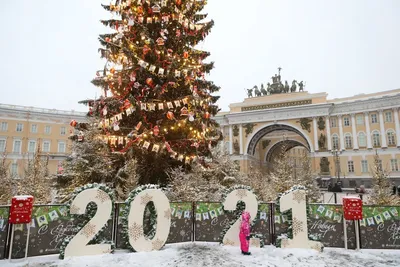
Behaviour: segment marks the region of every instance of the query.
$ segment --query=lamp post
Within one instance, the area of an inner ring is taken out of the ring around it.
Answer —
[[[340,164],[340,158],[339,156],[341,153],[342,152],[337,150],[337,149],[333,149],[335,150],[332,150],[332,154],[334,157],[336,166],[337,178],[337,182],[341,181],[340,180],[340,171],[341,173]]]

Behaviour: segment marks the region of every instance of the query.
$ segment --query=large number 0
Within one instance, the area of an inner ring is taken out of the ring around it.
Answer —
[[[103,254],[111,251],[111,244],[104,244],[86,245],[102,228],[107,222],[111,215],[112,209],[112,202],[110,196],[102,190],[97,188],[91,188],[93,189],[88,189],[81,192],[77,195],[71,204],[70,211],[71,214],[85,214],[86,208],[90,202],[94,202],[97,206],[97,210],[95,215],[73,238],[68,244],[65,249],[64,257],[78,256]]]
[[[232,211],[236,210],[237,202],[242,200],[245,204],[245,210],[249,212],[251,217],[251,221],[256,217],[258,210],[258,204],[256,196],[252,192],[245,189],[235,189],[228,194],[223,203],[224,209],[227,210]],[[240,246],[239,234],[240,228],[241,217],[239,217],[237,221],[232,225],[223,238],[223,244],[227,245]]]
[[[322,242],[312,241],[308,239],[308,235],[306,203],[306,194],[305,190],[297,189],[283,195],[280,199],[280,211],[283,212],[292,209],[292,223],[293,239],[283,239],[281,247],[284,248],[312,248],[317,250],[321,250]]]
[[[135,251],[144,251],[159,250],[165,243],[169,234],[171,222],[171,217],[170,202],[164,193],[158,189],[147,189],[140,192],[130,204],[130,208],[128,220],[128,227],[129,243]],[[145,239],[143,228],[143,219],[145,208],[150,201],[153,201],[157,214],[157,220],[156,224],[157,226],[155,235],[152,240]]]

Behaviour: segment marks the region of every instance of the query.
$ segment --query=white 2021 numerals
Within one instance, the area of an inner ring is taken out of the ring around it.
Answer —
[[[128,228],[129,242],[135,251],[144,251],[159,250],[166,242],[170,231],[171,217],[170,202],[164,193],[159,189],[146,189],[139,193],[131,203],[128,218]],[[143,219],[145,208],[150,201],[153,201],[157,214],[157,220],[156,224],[157,226],[155,235],[152,240],[145,239],[143,228]]]
[[[256,217],[258,210],[258,204],[256,196],[250,191],[245,189],[236,189],[228,194],[223,204],[225,210],[233,211],[236,210],[237,205],[238,201],[243,201],[245,204],[245,210],[249,212],[251,217],[250,223]],[[240,246],[239,233],[240,229],[241,215],[236,222],[232,225],[223,238],[223,244],[227,245]]]
[[[282,239],[281,248],[303,248],[321,250],[322,244],[321,242],[313,241],[308,239],[308,235],[306,201],[306,191],[301,189],[296,189],[284,195],[280,199],[280,212],[286,211],[290,209],[292,210],[292,223],[293,239]]]
[[[64,257],[91,255],[95,255],[107,253],[111,251],[111,244],[101,244],[87,245],[90,240],[96,235],[107,222],[111,215],[112,209],[112,202],[110,196],[102,190],[97,188],[90,188],[92,189],[87,189],[81,192],[76,196],[71,205],[70,212],[72,214],[85,214],[86,208],[90,202],[94,202],[97,206],[97,210],[94,216],[72,239],[65,248]]]

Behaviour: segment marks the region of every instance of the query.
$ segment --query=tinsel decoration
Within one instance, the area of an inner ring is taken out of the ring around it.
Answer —
[[[238,201],[236,206],[236,210],[232,211],[224,210],[224,212],[228,214],[232,214],[232,219],[230,220],[228,224],[226,224],[224,228],[223,228],[219,237],[219,243],[223,245],[223,239],[225,235],[227,232],[237,220],[241,217],[242,213],[245,209],[245,203],[242,201]],[[257,200],[258,204],[258,209],[257,213],[256,218],[252,218],[250,238],[259,238],[260,241],[260,245],[261,249],[265,245],[264,241],[264,237],[262,233],[254,233],[254,228],[256,220],[255,219],[260,216],[260,204]],[[251,192],[255,195],[257,196],[254,192],[254,191],[251,187],[243,185],[236,185],[232,187],[227,189],[225,189],[222,193],[222,203],[224,203],[226,198],[228,194],[237,189],[242,189],[247,190]]]
[[[97,188],[107,193],[110,198],[113,204],[115,200],[114,191],[108,187],[102,184],[92,183],[94,184],[88,184],[81,187],[75,189],[72,194],[71,198],[66,204],[67,209],[69,214],[74,220],[78,222],[78,223],[74,229],[74,233],[78,233],[95,215],[97,210],[97,206],[92,202],[87,205],[86,209],[86,213],[81,215],[75,214],[70,214],[71,204],[77,195],[83,191],[89,189]],[[113,252],[115,248],[115,244],[111,241],[106,239],[102,234],[106,228],[107,224],[105,224],[100,231],[98,231],[91,241],[87,245],[94,244],[111,244],[111,252]],[[64,238],[62,243],[60,247],[60,253],[59,258],[64,260],[64,255],[65,249],[69,243],[75,235]],[[110,219],[112,219],[114,210],[113,208],[112,210]]]

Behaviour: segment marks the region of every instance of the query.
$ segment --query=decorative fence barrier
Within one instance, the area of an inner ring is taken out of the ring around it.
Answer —
[[[191,242],[196,241],[218,242],[223,229],[232,218],[230,214],[225,214],[221,203],[192,202],[171,202],[171,211],[172,219],[170,233],[167,243]],[[60,245],[65,237],[76,235],[75,225],[79,223],[70,217],[66,207],[62,205],[35,205],[33,211],[28,256],[34,256],[54,254],[58,254]],[[364,206],[364,219],[360,221],[361,248],[370,249],[400,249],[400,207],[388,207]],[[341,205],[327,204],[309,204],[308,209],[310,221],[308,225],[309,232],[318,236],[326,247],[344,247],[343,234],[343,217]],[[262,234],[265,244],[275,244],[276,238],[287,230],[288,225],[286,216],[282,215],[277,211],[274,203],[264,203],[259,205],[259,213],[251,233]],[[125,248],[126,241],[123,231],[121,219],[125,203],[116,203],[114,207],[114,216],[107,222],[107,230],[103,233],[107,239],[113,240],[117,248]],[[0,206],[0,260],[8,257],[11,233],[8,224],[9,206]],[[12,258],[20,258],[24,257],[27,232],[27,225],[16,225],[15,228]],[[353,222],[348,220],[348,248],[355,248],[355,231]]]

